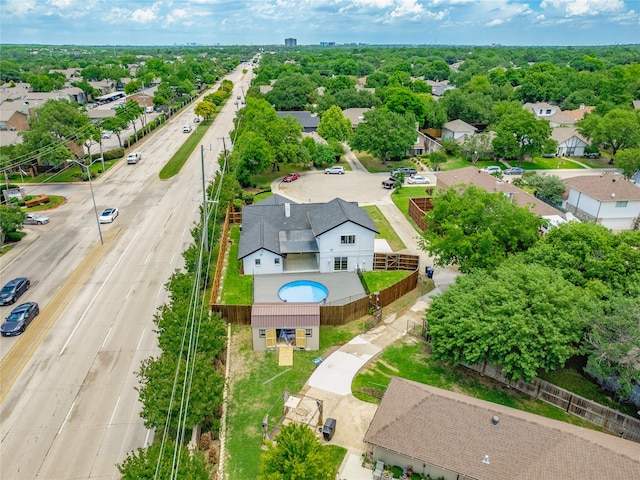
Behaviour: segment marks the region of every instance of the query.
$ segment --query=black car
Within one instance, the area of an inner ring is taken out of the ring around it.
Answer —
[[[28,302],[17,306],[19,307],[14,308],[0,328],[1,336],[14,336],[23,333],[27,327],[39,313],[39,305],[35,302]]]
[[[30,281],[25,277],[19,277],[8,282],[0,291],[0,305],[9,305],[15,303],[20,296],[30,287]]]

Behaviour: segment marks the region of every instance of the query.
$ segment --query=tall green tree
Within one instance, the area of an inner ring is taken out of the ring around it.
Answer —
[[[202,452],[196,452],[192,455],[185,447],[179,447],[179,461],[178,465],[174,465],[174,456],[175,444],[170,441],[164,444],[156,443],[144,448],[140,448],[134,452],[130,452],[127,457],[118,467],[122,480],[155,480],[159,478],[169,479],[177,472],[176,478],[187,480],[209,480],[211,472]],[[160,459],[161,451],[163,457]]]
[[[337,469],[333,466],[315,434],[308,426],[296,423],[290,423],[283,426],[274,443],[267,444],[267,450],[261,455],[260,480],[334,480],[337,474]]]
[[[636,172],[640,171],[640,148],[625,148],[627,149],[618,150],[614,158],[615,164],[621,170],[623,175],[626,179],[630,179]]]
[[[18,206],[4,205],[0,205],[0,245],[4,244],[7,234],[14,232],[21,228],[25,217],[25,215]]]
[[[216,111],[216,105],[213,103],[206,100],[197,103],[193,110],[195,114],[202,117],[206,119],[214,115]]]
[[[496,128],[496,135],[493,141],[494,152],[498,155],[505,157],[518,159],[518,165],[521,166],[526,155],[534,155],[545,150],[546,145],[551,139],[551,128],[549,122],[545,120],[538,120],[531,112],[524,110],[509,114],[504,116]]]
[[[553,204],[559,204],[566,189],[565,185],[561,178],[555,175],[540,175],[535,172],[526,172],[522,177],[522,181],[535,189],[535,195]]]
[[[317,131],[319,135],[328,140],[333,139],[340,141],[345,141],[349,139],[352,133],[352,128],[351,121],[344,117],[342,110],[337,106],[332,106],[322,114],[321,120],[318,126]]]
[[[496,268],[508,255],[525,251],[539,240],[539,229],[542,224],[542,220],[526,208],[520,207],[513,203],[502,193],[491,193],[473,185],[458,185],[450,188],[432,198],[433,210],[426,213],[427,230],[423,233],[419,243],[421,247],[435,257],[435,264],[440,266],[459,265],[461,272],[468,272],[479,269]]]
[[[485,362],[500,366],[511,380],[531,380],[541,371],[551,371],[562,367],[569,358],[578,353],[578,347],[585,326],[581,316],[589,304],[589,299],[581,289],[574,286],[553,269],[537,264],[528,264],[517,261],[510,261],[500,266],[492,274],[482,270],[458,278],[455,284],[441,295],[435,297],[430,307],[426,312],[426,318],[433,356],[453,364],[477,364]]]
[[[580,133],[596,143],[611,147],[614,157],[618,150],[632,148],[640,148],[640,113],[629,110],[619,109],[612,109],[603,116],[593,113],[586,115],[584,119],[577,123],[577,129]]]
[[[358,125],[350,141],[350,145],[353,149],[367,152],[381,159],[382,163],[394,158],[400,158],[415,144],[417,133],[415,127],[415,117],[410,114],[403,115],[384,109],[377,109],[364,112],[364,121]]]
[[[315,103],[316,95],[316,86],[305,76],[299,73],[284,74],[276,80],[272,90],[265,95],[265,99],[279,110],[289,110],[296,111],[303,110],[310,104]]]

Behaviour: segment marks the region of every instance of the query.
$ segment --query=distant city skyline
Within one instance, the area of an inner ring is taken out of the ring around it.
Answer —
[[[322,42],[344,44],[514,45],[566,46],[632,44],[640,44],[640,0],[543,0],[539,1],[507,0],[241,0],[111,0],[0,0],[0,44],[85,45],[283,45],[286,38],[296,38],[298,45],[318,45]]]

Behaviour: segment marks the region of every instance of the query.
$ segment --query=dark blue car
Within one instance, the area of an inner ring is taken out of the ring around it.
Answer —
[[[2,336],[14,336],[23,333],[27,327],[39,313],[39,305],[35,302],[28,302],[17,306],[19,307],[14,308],[0,328],[0,332]]]
[[[0,291],[0,305],[9,305],[15,303],[20,296],[30,287],[30,281],[25,277],[18,277],[8,282]]]

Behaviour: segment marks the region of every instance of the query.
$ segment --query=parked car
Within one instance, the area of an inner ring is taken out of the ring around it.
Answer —
[[[481,170],[489,174],[499,173],[503,170],[498,166],[488,166]]]
[[[118,209],[114,207],[110,207],[110,208],[105,209],[102,213],[99,218],[99,223],[103,224],[104,223],[111,223],[116,219],[119,214]]]
[[[50,219],[46,216],[38,213],[27,213],[23,224],[28,225],[41,225],[49,223]]]
[[[6,283],[4,287],[0,291],[0,305],[9,305],[15,303],[20,296],[30,288],[30,281],[25,277],[18,277]]]
[[[148,114],[153,113],[154,109],[153,106],[147,106],[145,109],[145,113],[147,113]]]
[[[183,128],[183,133],[190,133],[192,129],[190,125],[184,125]]]
[[[414,175],[408,179],[408,184],[429,184],[430,182],[428,178],[418,175]]]
[[[599,153],[585,153],[584,156],[586,158],[594,159],[596,158],[600,158],[601,156],[601,154]]]
[[[405,176],[413,176],[417,174],[417,170],[413,168],[405,167],[399,167],[391,172],[391,176],[393,177],[397,176],[398,173],[404,173]]]
[[[141,158],[141,153],[139,152],[133,152],[129,154],[128,154],[126,159],[128,164],[136,164]]]
[[[326,168],[325,170],[325,174],[340,174],[340,175],[345,173],[344,167],[342,166],[333,166],[329,168]]]
[[[286,175],[283,179],[283,182],[291,182],[296,180],[300,178],[300,174],[296,172],[297,173],[290,173]]]
[[[543,158],[554,158],[556,157],[556,153],[544,153],[540,155]]]
[[[101,136],[102,136],[103,139],[110,139],[113,134],[114,133],[108,130],[104,130],[106,131],[103,131]]]
[[[388,189],[393,189],[396,181],[395,178],[389,178],[389,179],[382,181],[382,184],[383,188]]]
[[[28,326],[39,313],[39,305],[35,302],[28,302],[18,306],[13,309],[0,328],[1,336],[13,336],[18,335],[24,332]]]
[[[195,116],[193,120],[193,123],[198,123],[200,122],[200,118],[197,116]]]
[[[524,173],[525,173],[525,169],[524,169],[520,167],[511,167],[511,168],[504,170],[503,173],[505,175],[520,175]]]

